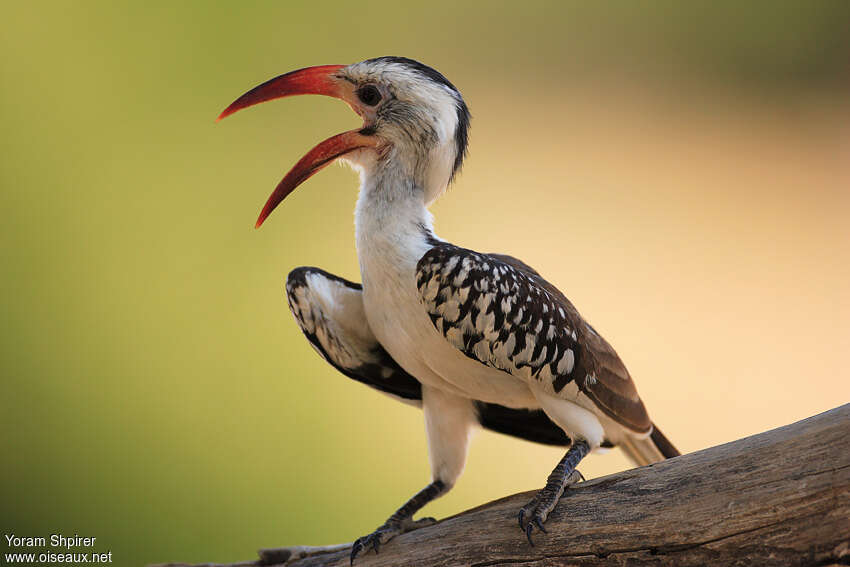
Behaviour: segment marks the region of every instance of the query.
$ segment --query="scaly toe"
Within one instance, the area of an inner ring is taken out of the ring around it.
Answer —
[[[518,516],[518,523],[521,530],[525,531],[527,523],[525,519],[530,519],[533,515],[538,506],[539,502],[539,495],[536,495],[533,499],[520,509]]]
[[[558,502],[550,503],[544,498],[540,498],[538,495],[519,511],[518,518],[519,527],[525,533],[530,545],[534,546],[532,535],[535,529],[543,533],[548,533],[544,525],[551,511]]]
[[[436,519],[432,517],[426,517],[418,520],[414,520],[410,519],[405,521],[401,524],[402,529],[402,533],[406,533],[423,527],[427,527],[433,525],[437,523]]]
[[[548,533],[546,529],[545,529],[541,520],[538,516],[534,519],[534,523],[539,530],[544,533]]]
[[[362,538],[358,538],[352,546],[350,557],[350,565],[353,566],[354,561],[358,554],[363,549]]]
[[[370,548],[377,554],[381,545],[382,527],[370,534],[357,539],[352,546],[350,557],[350,565],[353,565],[356,558],[361,552]]]
[[[350,565],[353,565],[355,559],[362,552],[371,548],[378,555],[381,545],[386,543],[398,535],[423,527],[427,527],[436,523],[436,519],[429,517],[416,520],[410,519],[389,521],[370,534],[357,539],[352,546],[350,557]]]
[[[534,544],[531,535],[533,531],[533,525],[530,521],[526,526],[525,533],[528,541],[530,545],[530,546],[534,547]]]

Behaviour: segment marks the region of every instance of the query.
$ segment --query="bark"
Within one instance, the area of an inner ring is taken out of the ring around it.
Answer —
[[[850,403],[821,414],[777,429],[659,463],[584,482],[568,489],[546,523],[548,534],[535,533],[536,546],[530,548],[517,524],[517,512],[534,493],[515,494],[446,519],[434,525],[398,537],[382,547],[380,554],[362,553],[355,562],[356,567],[391,566],[482,566],[509,565],[526,567],[642,565],[687,567],[711,565],[808,566],[850,565]],[[259,551],[260,559],[235,566],[278,565],[290,567],[327,566],[348,567],[350,543],[321,548],[296,547]]]

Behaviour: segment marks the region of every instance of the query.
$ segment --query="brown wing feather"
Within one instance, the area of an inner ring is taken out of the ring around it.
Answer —
[[[525,273],[558,299],[564,308],[571,325],[577,332],[580,347],[584,355],[579,358],[584,360],[585,374],[596,377],[595,383],[591,384],[586,380],[578,380],[578,387],[608,416],[636,431],[648,431],[652,423],[626,367],[613,348],[592,326],[583,319],[576,308],[562,292],[544,278],[535,270],[520,260],[507,255],[490,254],[494,257]]]
[[[421,383],[401,368],[377,340],[365,320],[363,310],[361,285],[344,279],[314,267],[299,267],[289,274],[286,286],[288,300],[293,316],[304,334],[319,354],[341,373],[350,378],[405,402],[420,407],[422,398]],[[486,429],[538,443],[560,446],[570,446],[571,439],[540,410],[511,409],[495,404],[476,401],[475,406],[480,424]],[[323,284],[317,287],[311,286],[311,282]]]
[[[468,356],[495,368],[517,374],[526,371],[538,379],[551,377],[554,391],[558,392],[571,380],[605,414],[629,429],[642,433],[650,431],[652,424],[627,369],[611,346],[584,320],[570,301],[556,288],[531,267],[516,258],[499,254],[481,254],[445,243],[430,249],[418,263],[417,280],[424,304],[435,325],[451,343]],[[565,352],[572,350],[574,365],[558,364]],[[551,337],[546,330],[550,326],[558,327]],[[535,348],[525,348],[531,342],[535,342]]]

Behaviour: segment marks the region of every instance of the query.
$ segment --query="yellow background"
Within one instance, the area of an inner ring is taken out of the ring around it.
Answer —
[[[850,97],[847,3],[553,3],[373,3],[94,2],[6,3],[0,25],[0,235],[2,335],[0,409],[2,532],[35,537],[55,532],[98,537],[97,551],[113,550],[115,564],[249,559],[257,547],[349,541],[370,531],[429,479],[421,414],[337,374],[312,351],[287,312],[282,280],[293,266],[312,265],[358,280],[352,221],[357,176],[346,168],[329,168],[298,189],[258,232],[252,226],[262,203],[284,172],[315,142],[360,123],[342,103],[316,96],[264,104],[214,125],[218,112],[245,90],[279,73],[313,64],[346,63],[381,55],[407,55],[439,69],[462,90],[473,114],[470,156],[458,181],[434,208],[439,235],[467,247],[519,256],[560,287],[622,354],[656,422],[683,451],[693,451],[778,426],[847,402],[850,341]],[[512,492],[539,488],[561,451],[480,432],[457,489],[424,511],[439,518]],[[629,466],[618,452],[588,458],[581,468],[591,478]]]

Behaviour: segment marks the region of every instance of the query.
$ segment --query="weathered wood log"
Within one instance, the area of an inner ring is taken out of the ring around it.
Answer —
[[[384,546],[378,556],[371,552],[358,556],[357,567],[390,566],[493,566],[497,565],[550,566],[652,565],[657,566],[755,565],[767,567],[850,565],[850,403],[827,412],[771,431],[652,465],[584,482],[569,489],[546,523],[548,534],[537,534],[535,547],[530,547],[517,525],[517,510],[528,501],[532,493],[514,495],[456,515],[431,526],[398,537]],[[262,565],[348,567],[350,543],[323,548],[297,547],[260,551],[259,561],[234,564],[242,567]]]

